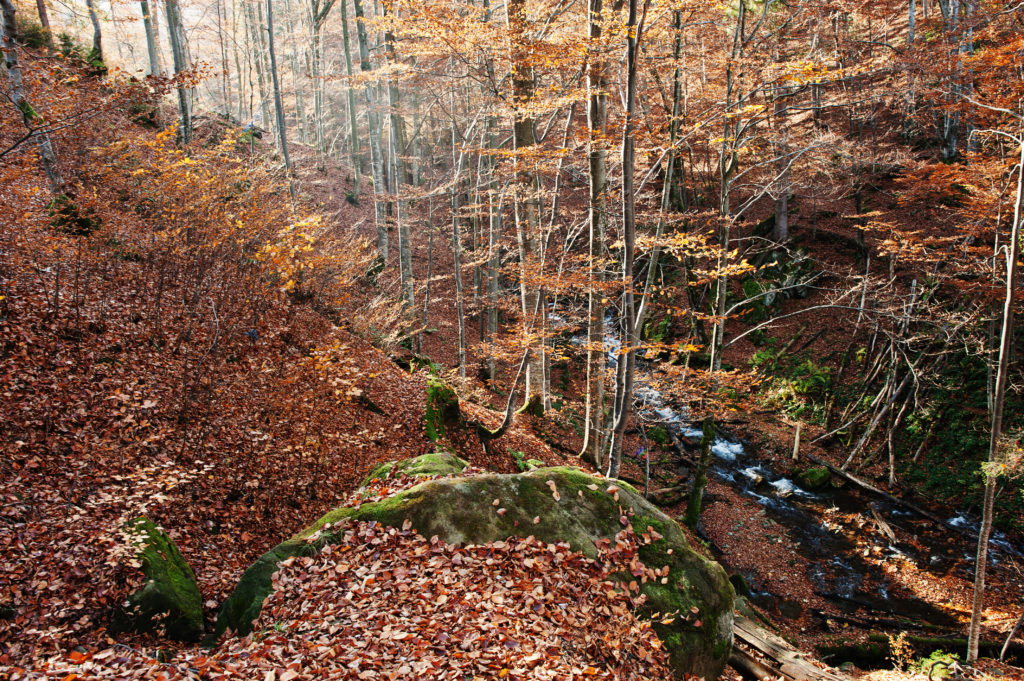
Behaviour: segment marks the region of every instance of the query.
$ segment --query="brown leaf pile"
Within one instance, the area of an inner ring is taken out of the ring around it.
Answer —
[[[161,663],[140,652],[120,647],[51,661],[46,673],[62,678],[263,679],[269,681],[304,679],[655,679],[670,676],[664,651],[648,623],[638,621],[631,612],[637,597],[611,580],[611,575],[635,565],[639,540],[629,529],[619,535],[614,546],[606,542],[597,561],[572,552],[565,544],[544,544],[532,538],[453,548],[436,538],[428,540],[408,529],[385,528],[373,522],[349,524],[337,545],[328,545],[315,556],[288,560],[274,577],[274,589],[250,637],[227,640],[209,657],[188,649],[171,662]]]

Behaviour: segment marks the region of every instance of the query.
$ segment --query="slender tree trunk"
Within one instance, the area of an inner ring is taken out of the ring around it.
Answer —
[[[389,137],[393,170],[390,174],[392,189],[391,193],[395,198],[395,218],[399,242],[400,285],[403,299],[410,308],[414,305],[414,277],[412,269],[411,231],[408,220],[402,220],[402,214],[405,208],[404,202],[400,199],[403,183],[411,183],[411,177],[404,159],[408,147],[405,130],[405,122],[399,110],[400,100],[398,85],[394,78],[389,76],[387,80],[388,101],[390,112],[390,132]],[[394,42],[394,35],[389,31],[385,31],[384,38],[386,59],[393,68],[398,63]],[[464,361],[464,351],[460,359]]]
[[[1024,202],[1024,130],[1019,140],[1020,148],[1016,202],[1010,239],[1008,246],[1006,288],[992,418],[988,462],[993,468],[999,460],[1006,392],[1012,346],[1014,312],[1013,308],[1017,277],[1020,232]],[[973,664],[977,660],[982,619],[985,587],[988,543],[993,520],[997,476],[995,470],[986,470],[982,521],[979,533],[975,569],[975,579],[966,663]]]
[[[291,70],[291,78],[293,94],[295,105],[297,129],[300,142],[307,143],[306,116],[303,97],[300,63],[300,52],[297,45],[295,35],[295,23],[291,0],[286,0],[285,6],[287,18],[286,27],[290,49],[289,59]]]
[[[237,75],[239,95],[238,102],[238,119],[240,123],[246,120],[246,82],[243,75],[239,53],[238,24],[239,10],[238,3],[232,2],[232,53],[235,64],[235,68]],[[252,113],[250,108],[249,115],[251,117]]]
[[[188,61],[187,48],[177,0],[166,0],[166,18],[172,51],[175,76],[179,77],[190,68]],[[179,112],[181,129],[180,131],[182,142],[186,144],[190,143],[192,139],[192,117],[190,88],[179,82],[178,91]]]
[[[498,188],[495,170],[496,160],[492,156],[488,163],[489,182],[488,199],[488,250],[487,273],[487,318],[486,323],[488,337],[493,338],[497,335],[498,324],[499,274],[500,266],[501,202],[497,194]],[[495,363],[492,356],[488,362],[488,376],[494,381]],[[489,139],[489,146],[493,149],[497,147],[498,141],[492,129]]]
[[[711,417],[706,417],[703,423],[702,434],[700,445],[701,450],[697,465],[694,472],[684,520],[686,525],[695,529],[699,521],[702,507],[703,495],[708,481],[707,474],[710,464],[712,449],[715,437],[715,425]]]
[[[485,165],[487,174],[488,236],[486,319],[486,337],[494,338],[497,334],[498,328],[499,273],[501,258],[500,246],[502,210],[502,201],[498,191],[497,169],[498,165],[496,153],[500,146],[500,141],[496,116],[489,114],[486,121],[486,143],[490,152],[487,156]],[[496,367],[493,355],[488,358],[487,372],[490,382],[495,380]],[[495,76],[493,60],[488,58],[485,62],[485,70],[490,81],[495,82]],[[492,20],[490,0],[482,0],[485,12],[484,21],[489,24]]]
[[[93,30],[93,43],[92,50],[90,54],[91,59],[100,63],[104,63],[104,56],[102,42],[102,34],[99,19],[95,7],[95,0],[86,0],[86,4],[89,12],[89,15]]]
[[[25,97],[21,68],[18,59],[16,8],[11,0],[0,0],[0,52],[2,52],[11,87],[10,99],[19,112],[26,127],[32,128],[33,123],[39,116]],[[41,163],[53,194],[58,195],[63,192],[63,180],[58,167],[56,155],[48,134],[44,132],[35,135],[38,141]]]
[[[542,251],[537,193],[539,189],[537,176],[528,169],[528,162],[516,155],[514,162],[517,168],[518,194],[525,192],[525,196],[517,197],[516,207],[522,207],[523,219],[516,222],[521,271],[520,289],[524,334],[531,338],[529,358],[526,377],[526,400],[528,404],[536,395],[543,405],[543,353],[535,346],[544,333],[540,311],[541,299],[540,287],[534,282],[539,281]],[[506,23],[508,31],[513,72],[512,83],[513,117],[513,141],[517,153],[536,146],[535,120],[528,110],[534,96],[534,72],[527,43],[526,28],[527,20],[524,0],[509,0],[506,4]]]
[[[50,30],[50,24],[48,14],[48,10],[46,4],[46,0],[36,0],[36,5],[41,26],[48,31]]]
[[[682,90],[681,86],[682,72],[680,61],[682,52],[682,11],[675,10],[673,20],[673,26],[676,32],[673,57],[675,64],[673,79],[673,94],[671,108],[671,120],[669,126],[669,150],[666,157],[666,168],[658,221],[647,275],[639,303],[637,317],[635,324],[638,332],[642,332],[647,312],[650,293],[658,271],[661,249],[659,244],[664,228],[664,215],[669,209],[677,182],[676,173],[676,154],[675,150],[678,134],[678,123],[680,119]]]
[[[587,113],[588,131],[589,184],[588,313],[588,337],[586,375],[586,397],[584,423],[584,435],[581,456],[589,456],[599,470],[603,468],[604,416],[604,380],[606,357],[603,349],[605,312],[603,283],[604,279],[603,255],[607,222],[607,175],[606,164],[607,150],[605,141],[607,133],[607,92],[606,61],[602,53],[592,53],[589,58],[587,73],[588,105]],[[600,41],[602,33],[602,0],[589,0],[588,36],[593,44]]]
[[[775,202],[775,221],[772,234],[772,240],[777,244],[785,244],[789,239],[789,187],[784,187]]]
[[[622,153],[623,251],[623,307],[621,317],[623,356],[618,359],[618,380],[616,386],[615,418],[613,424],[613,439],[607,476],[617,479],[621,465],[624,432],[632,407],[635,354],[638,341],[635,324],[636,315],[634,296],[634,264],[636,229],[634,182],[635,155],[633,133],[637,83],[637,52],[642,26],[638,27],[637,0],[629,0],[627,26],[626,85]]]
[[[386,190],[381,143],[381,125],[379,113],[377,109],[377,94],[376,85],[368,80],[365,89],[370,147],[378,254],[385,264],[388,259],[388,242],[387,207],[381,196]],[[354,0],[354,9],[361,71],[366,74],[373,70],[370,57],[362,0]]]
[[[268,98],[263,57],[263,44],[259,22],[250,0],[243,0],[249,41],[248,50],[252,57],[252,63],[256,70],[259,99],[260,122],[269,129],[271,125],[267,111]]]
[[[351,143],[350,146],[353,169],[353,198],[357,201],[360,193],[361,167],[360,151],[355,100],[355,91],[352,83],[353,71],[353,63],[351,53],[349,27],[347,13],[347,0],[341,0],[340,11],[341,16],[346,73],[349,79],[347,87],[347,95]]]
[[[451,192],[452,248],[454,267],[454,277],[456,293],[456,309],[458,332],[458,351],[459,373],[460,379],[464,382],[466,378],[466,341],[464,307],[464,299],[461,260],[462,242],[461,238],[459,212],[459,193],[461,168],[464,155],[458,154],[455,109],[455,102],[454,63],[450,62],[449,67],[453,76],[453,80],[451,88],[451,141],[453,176]]]
[[[717,320],[714,322],[711,346],[711,371],[720,371],[722,360],[721,356],[724,342],[728,276],[725,274],[731,233],[730,199],[732,180],[738,165],[738,155],[737,148],[740,141],[735,139],[734,132],[739,130],[739,117],[731,111],[734,95],[737,89],[733,68],[741,56],[746,8],[746,3],[740,2],[733,40],[732,54],[726,73],[725,112],[733,116],[725,119],[719,171],[719,212],[722,222],[720,230],[720,242],[719,271],[715,286],[717,295],[715,307]]]
[[[268,48],[275,103],[275,110],[279,140],[289,182],[289,189],[293,201],[295,197],[294,185],[292,177],[292,170],[287,141],[285,118],[278,73],[276,56],[272,0],[266,0]]]
[[[325,152],[324,114],[323,107],[323,85],[322,64],[323,60],[322,47],[322,27],[314,16],[311,31],[311,69],[313,97],[313,120],[314,140],[318,156],[322,164]]]
[[[221,55],[221,72],[222,94],[225,119],[230,119],[232,109],[232,105],[230,87],[230,69],[227,50],[227,42],[225,37],[226,11],[223,0],[217,0],[215,7],[217,14],[217,23],[219,47]]]
[[[909,0],[907,38],[907,45],[912,45],[915,39],[916,29],[916,0]]]

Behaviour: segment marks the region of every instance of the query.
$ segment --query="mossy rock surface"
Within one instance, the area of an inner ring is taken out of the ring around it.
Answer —
[[[141,517],[130,522],[125,528],[133,545],[137,547],[137,556],[147,583],[129,597],[126,607],[115,613],[112,628],[116,631],[157,632],[177,640],[196,641],[203,635],[204,619],[201,596],[194,573],[169,536],[148,519]]]
[[[450,438],[464,427],[465,419],[461,411],[457,394],[451,386],[436,378],[430,378],[428,381],[424,422],[427,435],[434,442]]]
[[[619,500],[606,491],[611,483],[574,468],[554,466],[518,474],[489,474],[427,481],[384,500],[332,511],[263,557],[246,572],[221,612],[217,633],[229,628],[247,634],[271,588],[271,575],[283,558],[317,550],[332,539],[331,530],[318,534],[327,523],[333,526],[345,520],[375,521],[400,528],[407,519],[420,534],[428,538],[435,535],[450,544],[481,544],[514,536],[533,536],[544,542],[566,542],[574,549],[592,557],[597,554],[597,541],[612,538],[623,529],[620,518],[625,512],[638,535],[652,528],[663,538],[641,548],[640,559],[650,568],[670,567],[665,584],[652,579],[641,586],[648,599],[640,615],[679,613],[669,625],[656,619],[653,626],[668,650],[675,672],[713,679],[720,674],[731,653],[734,591],[723,568],[692,551],[678,525],[626,484],[617,481]],[[548,482],[556,486],[561,499],[555,499]]]
[[[419,477],[427,477],[459,474],[468,466],[468,462],[451,453],[443,452],[437,452],[399,461],[392,461],[381,464],[373,469],[364,479],[360,485],[364,487],[368,485],[375,479],[383,479],[393,473],[403,473],[410,476]]]
[[[811,467],[806,469],[798,474],[798,479],[801,484],[811,490],[818,490],[827,486],[831,479],[831,473],[826,467]]]

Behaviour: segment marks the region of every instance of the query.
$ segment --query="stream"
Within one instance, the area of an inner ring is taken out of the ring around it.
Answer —
[[[961,559],[973,564],[975,545],[964,536],[933,546],[926,546],[922,523],[934,528],[934,523],[910,511],[845,485],[812,491],[776,471],[771,463],[754,455],[743,442],[719,429],[712,448],[713,458],[708,475],[763,506],[765,515],[782,526],[808,564],[808,577],[816,591],[850,614],[863,609],[941,626],[956,626],[956,622],[949,614],[918,598],[893,596],[899,589],[878,566],[865,560],[862,551],[829,516],[836,513],[862,517],[866,523],[874,523],[872,510],[895,530],[920,538],[919,549],[902,542],[892,543],[881,533],[861,533],[872,540],[874,555],[909,561],[922,569],[938,572],[950,571]],[[686,410],[672,405],[651,384],[649,362],[637,358],[634,404],[638,418],[648,426],[659,425],[672,433],[696,453],[702,435],[701,429],[688,420]],[[801,608],[768,591],[755,574],[743,573],[751,589],[751,600],[763,607],[775,606],[784,614]],[[1024,553],[1002,533],[994,530],[990,542],[989,563],[996,566],[1008,554],[1024,557]],[[606,332],[605,343],[609,367],[616,365],[621,344],[616,335]],[[959,512],[947,520],[947,524],[977,531],[978,520],[966,512]],[[586,345],[586,330],[571,337],[572,345]],[[690,465],[678,462],[676,473],[688,477]],[[557,325],[566,321],[554,313],[548,317]],[[614,329],[617,325],[608,317],[605,329]]]

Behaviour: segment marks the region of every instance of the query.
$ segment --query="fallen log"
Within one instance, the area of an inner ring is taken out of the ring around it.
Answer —
[[[824,644],[817,647],[817,651],[821,658],[836,662],[851,662],[861,669],[877,669],[890,667],[891,661],[890,636],[872,632],[866,641],[843,641]],[[962,654],[967,648],[967,639],[951,637],[928,637],[909,635],[904,640],[911,646],[914,656],[925,657],[938,650]],[[1002,644],[997,641],[980,641],[979,649],[981,657],[998,658]],[[1014,644],[1008,654],[1009,664],[1019,664],[1024,658],[1024,646]]]
[[[779,636],[762,627],[743,615],[736,614],[734,624],[734,640],[741,645],[735,645],[730,661],[734,668],[751,677],[757,679],[782,677],[788,681],[844,681],[845,677],[818,666]]]
[[[953,525],[933,513],[897,496],[888,493],[824,460],[810,455],[804,457],[817,465],[826,468],[839,477],[862,489],[916,513],[936,523],[976,539],[976,534],[967,529]]]

